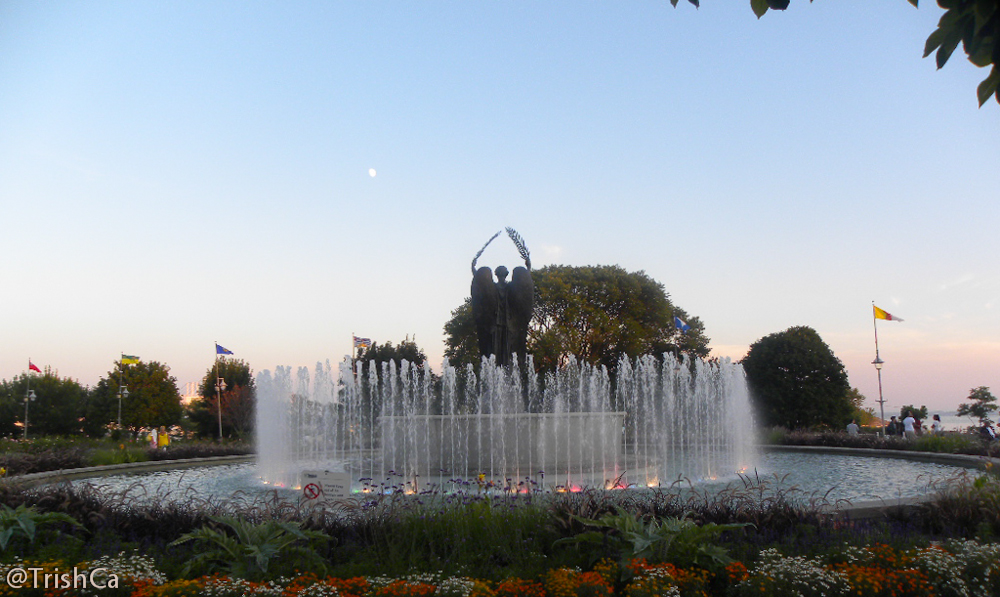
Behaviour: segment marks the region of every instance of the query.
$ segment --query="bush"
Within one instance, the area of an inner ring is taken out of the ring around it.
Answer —
[[[69,447],[67,448],[48,448],[38,452],[11,452],[0,455],[0,467],[4,470],[5,476],[19,475],[56,470],[80,468],[87,466],[89,462],[85,449],[78,447]]]

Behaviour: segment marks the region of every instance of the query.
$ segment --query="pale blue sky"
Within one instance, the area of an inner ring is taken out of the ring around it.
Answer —
[[[912,402],[950,411],[980,384],[1000,390],[999,106],[976,107],[975,87],[986,74],[957,53],[941,72],[921,52],[942,11],[928,1],[917,11],[904,0],[795,0],[790,10],[755,19],[746,0],[705,0],[701,8],[657,2],[21,2],[0,2],[0,276],[6,287],[0,315],[0,378],[25,372],[28,359],[93,385],[123,352],[167,363],[181,386],[205,375],[217,340],[259,370],[337,360],[350,351],[351,333],[393,343],[413,334],[437,368],[443,349],[443,324],[469,291],[471,257],[495,231],[511,225],[525,237],[535,264],[618,264],[662,281],[675,303],[704,321],[715,354],[741,358],[753,340],[798,324],[815,328],[847,366],[851,383],[876,400],[871,301],[906,321],[878,325],[887,410]],[[517,252],[501,237],[480,258],[483,265],[514,264]]]

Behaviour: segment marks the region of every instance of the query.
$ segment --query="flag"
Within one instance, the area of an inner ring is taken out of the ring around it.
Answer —
[[[140,358],[138,356],[122,354],[121,363],[122,365],[126,365],[137,364],[140,362]]]
[[[371,345],[371,340],[368,338],[361,338],[353,335],[353,345],[356,349],[358,347],[365,348],[369,348]]]
[[[894,321],[898,321],[902,322],[902,319],[891,314],[873,305],[874,313],[874,317],[877,319],[889,320]]]
[[[683,333],[691,329],[689,325],[683,320],[676,316],[674,316],[674,320],[675,326],[681,333]]]
[[[217,355],[231,355],[234,353],[233,352],[223,347],[217,343],[216,344],[216,351]]]
[[[37,366],[32,363],[30,359],[29,360],[29,371],[33,371],[41,373],[41,371]]]

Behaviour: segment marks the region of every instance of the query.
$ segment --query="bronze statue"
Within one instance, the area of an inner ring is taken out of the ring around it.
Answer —
[[[517,266],[513,271],[510,282],[506,281],[508,269],[501,265],[496,268],[497,282],[493,280],[493,273],[487,266],[476,270],[476,262],[486,248],[501,232],[496,233],[477,254],[472,262],[473,278],[471,288],[472,308],[481,356],[494,356],[497,364],[510,366],[512,355],[516,355],[523,368],[526,357],[526,344],[528,325],[532,315],[534,290],[530,270],[530,255],[523,241],[516,231],[509,227],[505,229],[525,262],[525,267]]]

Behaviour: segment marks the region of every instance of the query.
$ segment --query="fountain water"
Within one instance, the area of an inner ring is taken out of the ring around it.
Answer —
[[[679,360],[668,354],[661,361],[650,356],[620,362],[614,388],[607,370],[573,362],[554,373],[538,376],[528,360],[527,374],[484,361],[478,375],[471,366],[459,370],[445,363],[439,378],[426,366],[383,363],[381,371],[371,366],[365,376],[346,359],[335,372],[329,364],[318,364],[312,376],[307,368],[262,371],[257,377],[259,471],[268,482],[295,486],[303,469],[322,469],[349,473],[355,490],[384,489],[389,485],[415,491],[433,485],[454,488],[470,482],[508,487],[653,486],[685,478],[694,481],[730,476],[751,466],[755,458],[752,416],[742,367],[729,361]]]

